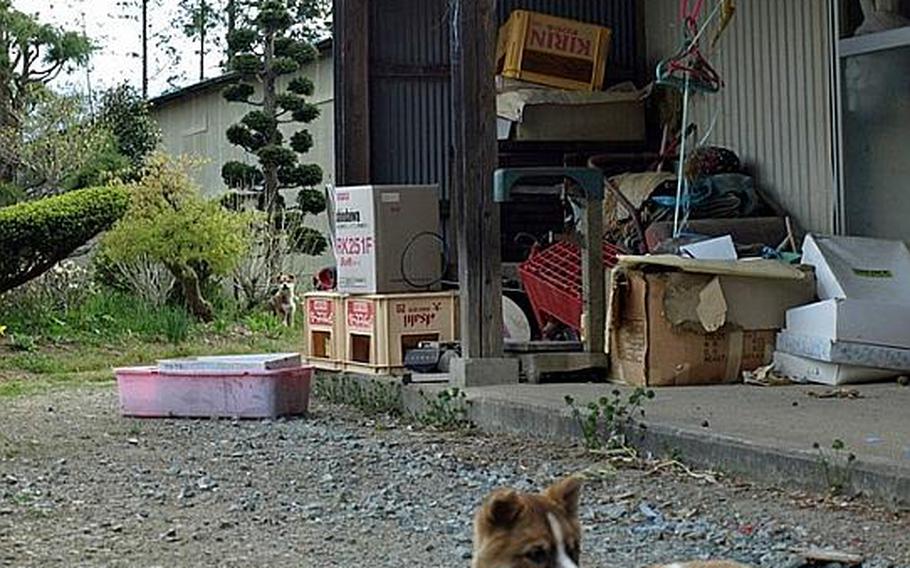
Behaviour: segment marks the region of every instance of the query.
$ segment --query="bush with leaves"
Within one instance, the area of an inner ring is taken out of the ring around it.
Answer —
[[[0,208],[0,292],[4,292],[41,275],[98,234],[110,228],[126,212],[129,199],[127,191],[122,187],[105,187],[80,190],[56,196]]]
[[[173,275],[181,290],[188,309],[198,320],[211,321],[214,315],[211,303],[205,298],[200,271],[202,266],[216,275],[226,275],[232,271],[247,249],[250,221],[248,214],[226,210],[219,203],[201,198],[199,188],[191,181],[188,171],[193,164],[185,159],[175,160],[163,155],[155,155],[148,162],[139,181],[131,185],[131,201],[127,215],[102,239],[103,253],[115,262],[128,262],[143,258],[162,263]]]

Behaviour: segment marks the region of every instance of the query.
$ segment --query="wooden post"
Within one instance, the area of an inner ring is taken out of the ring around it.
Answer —
[[[602,246],[603,224],[602,215],[604,202],[600,199],[594,199],[589,196],[585,204],[581,248],[582,283],[584,303],[583,307],[584,323],[585,350],[589,353],[603,354],[605,350],[606,320],[605,297],[605,279]]]
[[[371,181],[370,153],[369,92],[369,8],[367,0],[334,0],[334,45],[335,93],[335,159],[336,181],[337,185],[348,185],[365,184]]]
[[[499,207],[493,200],[492,182],[497,158],[495,91],[495,62],[496,40],[495,0],[452,0],[451,58],[454,129],[454,158],[452,198],[457,235],[460,293],[462,358],[466,360],[502,357],[503,347],[502,335],[500,226]]]

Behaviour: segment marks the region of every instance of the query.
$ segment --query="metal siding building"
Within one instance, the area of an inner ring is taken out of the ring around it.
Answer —
[[[753,171],[759,184],[770,192],[804,229],[828,233],[835,231],[836,189],[834,158],[834,76],[836,32],[831,4],[826,0],[741,0],[737,5],[737,12],[711,59],[726,85],[719,95],[700,95],[692,101],[695,117],[704,132],[716,115],[716,123],[709,142],[735,149]],[[678,0],[648,0],[646,7],[648,59],[650,67],[680,48],[680,31],[677,24],[679,4]]]
[[[221,167],[226,161],[235,160],[254,163],[250,155],[226,141],[225,132],[229,126],[239,121],[252,107],[239,103],[230,103],[222,97],[221,92],[227,82],[226,78],[216,78],[152,99],[152,115],[162,130],[162,144],[165,151],[174,155],[187,155],[202,158],[205,163],[192,175],[206,196],[214,197],[228,191],[221,178]],[[305,162],[318,164],[324,172],[324,183],[333,184],[335,179],[334,150],[334,112],[333,61],[331,50],[322,49],[320,58],[303,68],[302,73],[313,81],[316,90],[309,100],[320,109],[320,117],[306,126],[314,138],[314,146],[304,158]],[[330,257],[304,257],[301,271],[310,271],[330,263]],[[310,220],[309,224],[326,234],[329,225],[324,214]],[[298,129],[286,129],[286,136]],[[254,99],[261,96],[257,89]],[[289,195],[285,197],[290,201],[293,197]]]

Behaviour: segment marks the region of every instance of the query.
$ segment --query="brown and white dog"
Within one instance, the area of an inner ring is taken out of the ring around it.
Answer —
[[[277,277],[278,290],[273,296],[270,301],[270,306],[274,313],[282,320],[283,324],[289,327],[293,326],[295,316],[297,308],[297,299],[295,291],[296,281],[296,277],[291,274],[282,274]]]
[[[554,484],[541,493],[522,493],[508,489],[500,489],[490,494],[476,513],[474,525],[474,547],[472,568],[578,568],[582,534],[578,511],[581,483],[579,478],[569,477]],[[728,561],[694,561],[654,566],[650,568],[750,568],[742,564]]]

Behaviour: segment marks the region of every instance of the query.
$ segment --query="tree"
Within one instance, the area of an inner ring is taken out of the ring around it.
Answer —
[[[23,117],[31,95],[35,92],[34,86],[46,84],[54,79],[69,65],[86,65],[93,48],[91,41],[81,32],[67,31],[48,24],[42,24],[34,17],[13,9],[9,0],[0,0],[0,129],[10,129],[14,132],[21,132]],[[6,154],[0,156],[0,182],[12,182],[15,172],[15,162]]]
[[[148,102],[132,87],[125,83],[108,90],[102,96],[96,118],[97,122],[109,130],[114,137],[118,151],[129,160],[135,172],[139,171],[147,158],[157,147],[160,142],[161,134],[159,127],[151,115]]]
[[[309,151],[313,144],[313,138],[307,130],[301,129],[290,135],[288,148],[280,126],[295,123],[309,124],[319,116],[319,109],[304,98],[313,94],[314,84],[300,74],[289,80],[286,90],[280,90],[278,84],[280,77],[298,74],[301,66],[314,60],[317,52],[311,45],[291,36],[294,20],[284,0],[263,0],[258,3],[258,9],[248,26],[237,28],[228,40],[235,54],[230,61],[230,68],[240,74],[241,80],[225,89],[224,96],[228,101],[245,103],[254,107],[239,123],[231,126],[226,133],[227,139],[233,144],[241,147],[258,159],[259,167],[236,161],[227,162],[222,169],[222,176],[226,184],[236,191],[256,192],[260,193],[259,207],[266,212],[273,240],[287,227],[281,191],[297,189],[297,210],[300,215],[315,214],[325,210],[324,197],[313,187],[322,181],[322,171],[317,165],[301,164],[299,157]],[[271,245],[266,254],[271,266],[277,253]],[[252,100],[257,86],[261,86],[262,100]],[[301,228],[312,240],[314,232]]]
[[[75,95],[58,95],[42,85],[32,85],[28,103],[18,127],[0,128],[0,147],[4,148],[9,160],[17,169],[16,180],[29,197],[40,197],[101,183],[109,177],[116,177],[129,168],[129,162],[118,153],[113,135],[106,125],[93,121],[86,111],[82,97]]]
[[[190,165],[186,160],[174,160],[162,155],[156,155],[149,159],[141,180],[131,186],[131,203],[126,215],[104,236],[101,252],[114,262],[130,262],[139,259],[149,259],[161,263],[171,272],[181,289],[188,309],[198,320],[210,321],[214,315],[211,303],[204,297],[201,273],[203,269],[218,275],[228,274],[237,264],[247,249],[250,220],[249,214],[228,211],[215,202],[204,200],[186,172]]]

